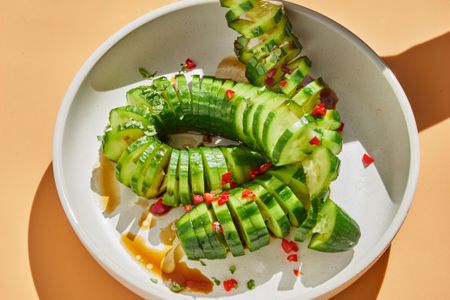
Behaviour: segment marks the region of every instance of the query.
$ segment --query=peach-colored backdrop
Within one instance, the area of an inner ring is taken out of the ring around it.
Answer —
[[[128,1],[106,0],[39,0],[0,0],[0,134],[2,141],[0,149],[0,238],[0,299],[132,299],[136,297],[109,276],[89,255],[79,242],[66,220],[58,199],[53,181],[51,158],[51,143],[56,114],[66,89],[78,69],[91,53],[109,36],[124,25],[148,11],[174,1],[166,0],[140,0]],[[345,26],[362,38],[382,57],[398,76],[410,100],[417,119],[420,134],[422,167],[415,200],[407,220],[389,249],[363,277],[338,295],[336,299],[442,299],[450,297],[450,285],[448,281],[450,262],[450,180],[450,96],[446,89],[450,87],[450,0],[433,0],[363,1],[297,0],[296,2],[327,15]]]

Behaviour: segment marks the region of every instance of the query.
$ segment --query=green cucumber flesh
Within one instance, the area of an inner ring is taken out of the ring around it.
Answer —
[[[156,152],[159,148],[161,146],[161,142],[155,138],[149,143],[149,144],[142,154],[140,156],[137,162],[131,178],[130,186],[133,191],[140,196],[144,196],[143,187],[143,182],[146,171]]]
[[[195,260],[201,258],[206,258],[199,243],[192,224],[190,220],[190,215],[186,213],[177,220],[175,224],[176,233],[186,254],[188,259]]]
[[[216,258],[216,255],[207,233],[204,226],[205,218],[206,216],[201,213],[197,206],[190,211],[185,214],[188,214],[192,223],[197,239],[206,258],[211,259]]]
[[[318,215],[321,208],[323,204],[329,195],[329,188],[327,187],[313,197],[311,197],[310,203],[307,210],[307,214],[306,218],[297,229],[295,233],[295,241],[303,241],[307,238],[312,234],[312,230],[316,225],[318,219]]]
[[[339,252],[348,250],[354,247],[358,242],[361,235],[360,229],[357,223],[342,209],[329,198],[324,204],[319,212],[318,220],[316,225],[313,229],[313,235],[309,244],[308,248],[324,252]]]
[[[203,161],[201,152],[199,148],[192,148],[188,149],[189,155],[189,172],[192,194],[198,194],[203,195],[205,192],[205,179]]]
[[[338,130],[341,126],[341,120],[340,115],[338,111],[332,109],[328,109],[323,117],[317,119],[317,123],[320,128],[322,128],[330,130]]]
[[[309,83],[301,89],[296,95],[291,98],[291,110],[295,112],[298,117],[302,117],[303,115],[310,114],[313,110],[315,106],[319,103],[320,99],[320,93],[325,86],[320,78]]]
[[[144,178],[142,183],[142,187],[144,194],[146,198],[153,198],[159,195],[160,186],[165,176],[165,170],[169,161],[172,149],[172,148],[165,144],[162,144],[152,157],[147,168],[144,173]]]
[[[179,201],[183,205],[187,205],[192,203],[192,199],[189,181],[189,155],[188,150],[184,149],[180,150],[180,154],[178,166],[179,190],[178,188],[179,194]]]
[[[106,131],[103,137],[102,144],[102,154],[106,157],[112,161],[116,162],[127,147],[136,140],[145,135],[145,128],[140,124],[121,124],[115,128],[111,130]]]
[[[163,197],[163,203],[168,206],[178,206],[178,191],[179,185],[177,175],[178,163],[179,159],[180,151],[176,149],[173,149],[171,155],[167,171],[166,179],[167,177],[167,182],[166,191]]]

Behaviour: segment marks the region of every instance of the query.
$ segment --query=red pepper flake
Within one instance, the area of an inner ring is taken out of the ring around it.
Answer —
[[[365,153],[362,158],[362,161],[365,167],[367,167],[374,162],[374,158],[369,155],[366,153]]]
[[[199,194],[193,194],[193,204],[196,205],[200,204],[200,203],[204,202],[203,196]]]
[[[198,66],[197,65],[192,59],[188,58],[187,58],[184,63],[184,68],[187,70],[191,70]]]
[[[224,173],[221,178],[221,182],[222,186],[227,184],[231,183],[232,179],[231,178],[231,172],[229,171],[225,173]]]
[[[274,84],[274,79],[271,77],[267,77],[269,78],[266,78],[265,82],[264,80],[265,85],[270,86],[272,86],[273,82]]]
[[[268,78],[272,78],[276,75],[277,71],[277,69],[276,68],[272,68],[272,69],[268,71],[266,75],[267,77]]]
[[[215,221],[211,223],[211,226],[213,230],[214,231],[218,233],[222,233],[223,231],[223,229],[221,225],[218,221]]]
[[[233,180],[230,184],[230,188],[234,188],[238,186],[239,185],[235,182]]]
[[[297,254],[292,254],[288,256],[287,255],[287,260],[291,262],[296,262],[298,261],[298,257]]]
[[[287,74],[291,74],[293,70],[288,67],[287,66],[284,62],[281,67],[281,68],[283,72],[283,73]]]
[[[321,143],[320,139],[316,136],[315,136],[308,142],[312,145],[320,145]]]
[[[157,215],[162,215],[169,211],[170,209],[170,207],[163,204],[162,199],[163,198],[159,198],[155,203],[151,205],[150,209],[149,209],[152,214]]]
[[[296,269],[294,269],[293,272],[296,277],[300,277],[298,276],[303,275],[302,271],[301,273],[300,270]]]
[[[219,198],[218,203],[220,205],[222,205],[229,201],[229,193],[228,191],[224,191],[220,196],[220,200]]]
[[[342,132],[344,128],[344,124],[345,125],[342,121],[340,124],[340,126],[337,130],[338,132]]]
[[[326,106],[322,103],[319,103],[314,109],[312,113],[313,116],[321,117],[325,115],[327,110],[325,107]]]
[[[221,198],[216,195],[211,193],[205,193],[204,196],[205,201],[207,204],[211,204],[214,201],[219,200],[217,199]]]
[[[259,168],[251,168],[250,170],[249,168],[248,174],[250,179],[255,179],[259,173]]]
[[[184,205],[183,207],[186,212],[188,212],[192,210],[192,205]]]
[[[297,252],[299,249],[297,245],[294,241],[289,241],[285,239],[282,239],[282,241],[281,245],[283,249],[286,253],[293,252]]]
[[[242,198],[246,198],[250,200],[252,200],[257,196],[249,189],[244,189],[242,192]]]
[[[225,93],[228,99],[231,100],[233,97],[235,93],[235,91],[233,90],[227,89]]]
[[[262,174],[268,171],[272,166],[273,165],[271,161],[270,161],[266,163],[265,163],[258,168],[258,175],[261,174]]]
[[[286,80],[282,80],[280,83],[280,87],[283,88],[286,86],[287,82]]]
[[[229,280],[224,280],[223,282],[223,286],[225,291],[229,292],[231,289],[239,287],[238,286],[238,282],[234,279],[227,279]]]

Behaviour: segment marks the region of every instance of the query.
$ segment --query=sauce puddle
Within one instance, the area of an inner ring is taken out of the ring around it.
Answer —
[[[115,167],[114,163],[104,156],[100,154],[99,179],[99,190],[101,197],[104,202],[104,214],[107,215],[111,214],[118,207],[120,203],[120,192],[115,176]]]

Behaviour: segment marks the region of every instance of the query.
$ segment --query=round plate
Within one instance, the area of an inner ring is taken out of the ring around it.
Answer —
[[[235,296],[239,299],[281,299],[287,298],[304,299],[333,295],[360,276],[385,250],[402,224],[410,207],[418,175],[419,163],[418,135],[413,115],[407,99],[396,78],[373,51],[353,34],[333,21],[317,13],[297,5],[286,3],[286,8],[295,32],[305,47],[304,51],[313,61],[312,74],[320,75],[336,92],[340,99],[338,108],[345,123],[344,146],[340,157],[342,161],[340,175],[331,188],[333,200],[346,210],[360,225],[362,234],[360,242],[353,250],[335,254],[310,251],[303,242],[300,251],[300,261],[295,265],[287,262],[278,240],[273,239],[267,247],[239,258],[230,257],[221,261],[208,261],[205,268],[197,262],[189,262],[191,266],[200,268],[206,275],[223,279],[230,277],[228,269],[229,264],[236,264],[239,270],[232,276],[240,282],[239,289],[227,294],[219,287],[210,294],[173,294],[160,282],[156,285],[148,280],[154,275],[138,264],[120,243],[120,236],[127,226],[126,213],[102,215],[99,198],[91,182],[99,157],[100,143],[97,138],[103,132],[110,108],[125,105],[125,91],[143,82],[136,69],[143,66],[162,74],[177,72],[180,63],[189,57],[197,61],[200,73],[213,75],[221,59],[233,54],[232,46],[236,33],[227,27],[224,15],[226,10],[220,7],[217,1],[193,0],[178,2],[151,12],[126,26],[106,41],[85,63],[74,79],[65,97],[57,119],[53,149],[54,173],[60,199],[69,220],[83,244],[101,265],[119,281],[141,296],[166,299],[170,298]],[[365,168],[360,160],[365,151],[375,157],[375,164]],[[248,291],[244,282],[252,277],[257,285],[256,290]],[[122,193],[128,200],[138,198],[122,187]],[[298,278],[293,276],[292,270],[300,267],[303,274]],[[130,200],[128,210],[137,206]]]

